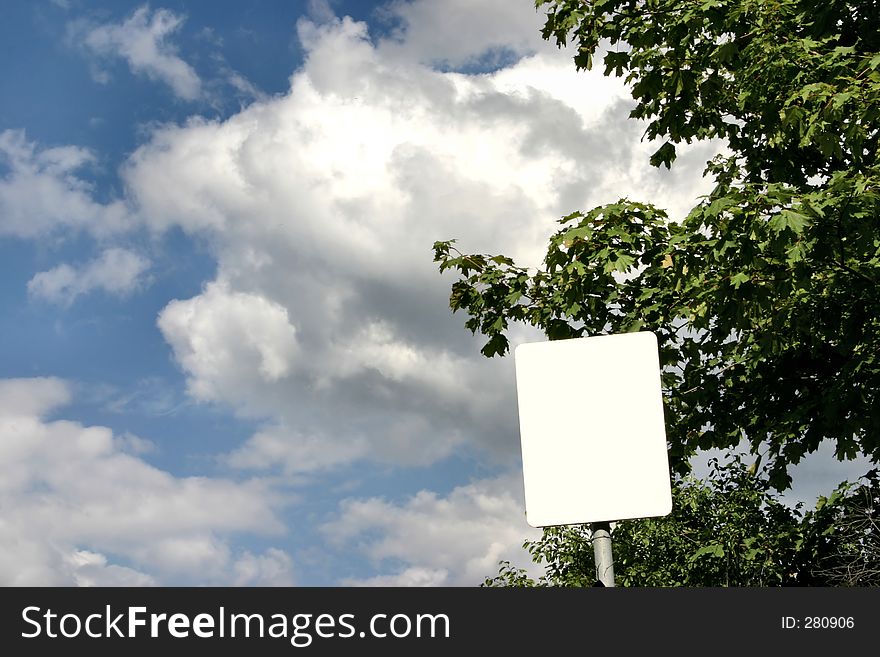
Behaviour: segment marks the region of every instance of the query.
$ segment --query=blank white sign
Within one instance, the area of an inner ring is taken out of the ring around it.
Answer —
[[[515,360],[527,521],[531,526],[539,527],[668,515],[672,504],[657,342],[651,331],[523,344],[515,349]]]

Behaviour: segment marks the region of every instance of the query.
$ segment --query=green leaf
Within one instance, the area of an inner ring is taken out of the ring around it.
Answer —
[[[627,327],[626,332],[637,332],[641,330],[644,324],[641,320],[635,320]]]
[[[732,276],[730,280],[736,290],[743,284],[751,280],[749,275],[743,272],[738,272]]]
[[[832,106],[836,109],[838,109],[844,105],[848,101],[852,98],[852,94],[847,92],[839,92],[833,96],[832,101]]]
[[[481,350],[482,354],[487,357],[492,357],[496,355],[503,356],[508,351],[509,345],[507,338],[501,334],[495,334],[491,338]]]
[[[783,210],[781,214],[786,226],[792,230],[796,234],[801,234],[806,226],[807,226],[811,223],[811,219],[807,215],[791,210]]]
[[[613,268],[617,271],[624,272],[630,269],[636,260],[631,256],[627,254],[619,254],[613,264]]]
[[[735,41],[729,41],[722,44],[715,50],[715,58],[718,63],[722,64],[726,64],[733,61],[739,50],[738,46]]]
[[[663,165],[670,170],[672,162],[676,159],[676,148],[671,142],[667,141],[656,151],[650,156],[650,163],[652,166],[659,167]]]
[[[689,560],[692,562],[698,560],[701,556],[723,557],[725,553],[722,545],[717,543],[713,543],[702,547],[692,554]]]
[[[769,224],[770,228],[776,233],[780,233],[784,230],[789,229],[796,235],[800,235],[811,222],[811,218],[804,214],[786,209],[777,214],[770,217]]]
[[[737,204],[735,199],[726,196],[713,200],[706,209],[706,214],[713,217],[718,215],[726,209]]]

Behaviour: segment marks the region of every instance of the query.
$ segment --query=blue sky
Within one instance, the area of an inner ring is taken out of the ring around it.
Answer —
[[[709,187],[699,174],[717,145],[693,147],[667,172],[649,168],[640,126],[627,122],[627,90],[595,72],[575,73],[569,54],[540,41],[541,18],[527,0],[415,0],[411,2],[99,2],[44,0],[4,3],[0,63],[0,336],[0,582],[7,584],[475,585],[496,571],[499,559],[528,563],[520,543],[537,532],[525,523],[512,359],[486,360],[447,304],[450,281],[430,260],[433,240],[456,238],[468,250],[503,252],[536,266],[558,216],[635,193],[681,214]],[[829,469],[827,455],[802,470],[803,498],[865,468]],[[518,327],[513,343],[541,337]]]

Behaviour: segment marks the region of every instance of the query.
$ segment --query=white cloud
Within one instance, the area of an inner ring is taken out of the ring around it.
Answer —
[[[193,395],[203,400],[222,400],[234,395],[244,381],[251,381],[258,385],[275,383],[289,374],[298,350],[295,327],[289,322],[287,309],[259,295],[232,291],[224,283],[212,283],[203,294],[193,299],[169,303],[159,316],[158,325],[173,348],[177,358],[190,375],[189,386]]]
[[[232,549],[227,541],[231,533],[277,534],[284,530],[276,514],[282,502],[267,485],[258,481],[237,482],[203,477],[175,477],[122,450],[126,447],[106,428],[62,420],[46,421],[45,416],[70,399],[69,385],[57,379],[0,379],[0,543],[0,585],[140,585],[166,582],[229,583],[228,572],[234,571],[236,584],[263,582],[270,576],[289,581],[290,559],[275,549],[260,556]]]
[[[512,10],[510,0],[395,0],[387,5],[383,13],[396,21],[397,27],[380,46],[391,57],[403,56],[424,63],[456,68],[472,65],[492,67],[505,62],[505,58],[516,58],[543,48],[540,30],[543,24],[542,15],[526,6],[523,10]]]
[[[292,565],[290,557],[282,551],[275,548],[271,548],[259,556],[248,552],[242,555],[234,564],[232,569],[233,575],[232,585],[243,586],[291,586],[294,582],[292,575]]]
[[[349,580],[345,583],[352,586],[387,587],[434,587],[449,586],[449,571],[444,568],[436,569],[421,567],[407,567],[398,573],[390,575],[379,575],[357,580]],[[494,571],[484,574],[488,576],[494,575]],[[464,586],[477,585],[472,582]]]
[[[680,217],[709,186],[699,176],[713,144],[685,152],[670,173],[647,166],[654,145],[641,142],[642,126],[627,119],[630,98],[620,81],[575,71],[569,55],[537,37],[541,19],[528,4],[516,9],[506,0],[418,0],[389,6],[400,27],[388,38],[371,41],[363,23],[333,17],[326,3],[312,2],[313,22],[301,21],[297,28],[308,57],[283,97],[265,98],[229,68],[229,83],[259,100],[223,122],[201,118],[157,128],[124,165],[125,200],[99,204],[81,170],[95,162],[91,152],[73,146],[39,149],[20,132],[0,132],[0,150],[5,168],[0,185],[0,236],[39,238],[67,229],[106,239],[138,223],[157,233],[178,228],[209,243],[218,261],[218,276],[193,298],[170,301],[157,323],[185,374],[193,400],[225,403],[236,410],[265,418],[265,425],[223,460],[236,468],[311,475],[366,459],[394,465],[427,465],[450,456],[479,454],[481,466],[515,461],[519,452],[512,359],[486,361],[447,305],[451,276],[439,276],[430,254],[433,240],[458,238],[462,250],[506,253],[537,266],[558,216],[627,196],[656,203]],[[69,387],[54,378],[0,383],[0,506],[0,583],[149,584],[190,577],[206,583],[290,583],[294,574],[289,556],[272,548],[258,555],[230,547],[230,533],[280,531],[277,499],[264,482],[171,476],[138,457],[150,445],[133,436],[113,436],[109,429],[44,418],[69,398]],[[444,497],[426,490],[399,504],[377,498],[348,501],[324,532],[336,545],[364,550],[386,574],[346,581],[371,585],[473,585],[496,572],[499,559],[528,563],[519,544],[537,532],[524,523],[519,474],[463,485]],[[123,23],[71,27],[74,38],[100,57],[122,56],[134,72],[168,84],[181,99],[205,98],[205,85],[169,42],[184,20],[172,12],[141,7]],[[122,292],[135,288],[144,270],[132,259],[117,279],[98,260],[80,267],[62,266],[33,277],[32,295],[61,300],[94,289]],[[509,56],[519,61],[491,74],[442,73],[423,64],[466,69]],[[514,329],[517,340],[538,338],[535,331]]]
[[[103,57],[119,57],[124,59],[132,72],[168,84],[176,95],[185,100],[195,100],[201,95],[202,83],[194,69],[177,54],[177,48],[167,39],[181,28],[185,18],[167,9],[157,9],[151,13],[148,6],[144,4],[122,23],[109,23],[92,27],[79,23],[72,24],[70,28],[70,39],[83,45],[94,54]],[[99,72],[98,81],[107,82],[106,72]]]
[[[239,468],[279,467],[289,472],[324,469],[365,458],[396,464],[429,464],[466,448],[508,463],[518,455],[512,363],[482,360],[476,343],[448,311],[449,276],[440,276],[430,258],[433,240],[456,237],[466,250],[505,252],[532,266],[539,262],[557,216],[638,191],[639,197],[686,207],[701,190],[699,157],[669,173],[648,167],[649,144],[640,144],[640,127],[629,123],[621,106],[626,90],[598,75],[581,75],[551,47],[491,76],[442,73],[388,53],[370,42],[365,25],[346,18],[316,25],[302,20],[298,26],[308,54],[304,67],[293,75],[288,95],[257,102],[225,121],[193,119],[180,126],[162,126],[132,155],[123,170],[129,196],[145,225],[158,233],[175,226],[209,241],[218,260],[218,279],[193,299],[173,301],[161,314],[159,326],[186,374],[195,400],[221,402],[268,419],[267,427],[229,458]]]
[[[32,378],[30,379],[12,379],[0,380],[0,412],[10,413],[14,411],[25,417],[31,416],[42,417],[52,409],[69,403],[71,396],[68,386],[61,380],[54,378]]]
[[[279,467],[288,475],[310,473],[328,469],[341,464],[347,464],[365,457],[369,455],[369,446],[363,438],[342,442],[329,441],[321,436],[303,434],[283,424],[258,431],[243,445],[228,455],[226,462],[232,467],[246,469],[268,469]]]
[[[108,563],[107,557],[102,554],[85,550],[78,550],[66,555],[65,564],[69,569],[76,586],[87,587],[102,586],[106,587],[113,586],[133,587],[154,586],[158,583],[154,577],[130,568]]]
[[[381,567],[383,560],[402,564],[395,572],[366,579],[346,579],[345,585],[392,586],[477,586],[487,577],[497,575],[499,562],[505,559],[530,570],[533,575],[540,575],[539,568],[533,564],[521,546],[524,539],[540,537],[541,531],[527,526],[523,509],[521,476],[516,474],[476,482],[456,488],[445,498],[428,491],[421,491],[400,505],[378,498],[344,501],[338,517],[321,528],[332,545],[349,547],[356,546]]]
[[[108,248],[102,252],[100,256],[79,267],[63,264],[35,275],[28,283],[28,292],[32,297],[67,306],[73,303],[78,296],[86,294],[94,290],[101,290],[120,297],[130,294],[144,284],[144,275],[150,264],[148,259],[130,250],[119,248]]]
[[[308,0],[307,11],[310,18],[316,23],[331,22],[337,18],[331,6],[329,0]]]
[[[94,157],[88,150],[73,146],[66,146],[40,149],[26,138],[23,130],[6,130],[0,133],[0,163],[5,170],[0,181],[0,237],[9,236],[33,239],[56,234],[63,230],[84,231],[100,239],[128,229],[131,224],[126,205],[120,200],[101,203],[93,199],[94,188],[84,178],[77,175],[78,171],[94,163]]]
[[[154,452],[157,448],[155,443],[151,441],[130,433],[125,433],[120,436],[114,438],[114,442],[115,446],[119,451],[129,453],[135,455],[139,455]]]
[[[499,3],[472,3],[474,31],[466,24],[463,2],[395,4],[404,27],[389,40],[372,43],[364,24],[323,14],[321,25],[302,20],[297,27],[308,57],[285,96],[261,99],[224,121],[199,118],[158,128],[122,167],[127,201],[142,224],[157,234],[178,227],[210,244],[218,262],[218,276],[193,298],[171,301],[159,315],[158,326],[187,377],[190,397],[264,418],[265,425],[224,460],[233,467],[307,475],[367,459],[393,465],[429,465],[454,454],[494,466],[515,462],[519,455],[512,359],[487,361],[448,307],[450,276],[440,276],[430,256],[433,241],[456,237],[464,250],[504,252],[531,266],[538,264],[558,216],[629,194],[684,209],[701,190],[699,157],[666,173],[647,166],[651,145],[640,143],[640,126],[627,122],[624,87],[597,74],[577,74],[568,57],[534,39],[534,14],[502,7],[500,23],[491,18]],[[37,422],[40,431],[92,436],[104,446],[88,458],[96,475],[87,481],[52,480],[50,486],[89,509],[103,492],[97,517],[112,517],[118,524],[112,535],[90,515],[69,514],[50,537],[63,548],[59,564],[81,551],[81,579],[128,575],[103,564],[131,567],[157,580],[190,570],[258,581],[289,578],[290,562],[278,554],[234,554],[223,533],[256,530],[256,517],[271,523],[271,508],[243,509],[241,499],[267,494],[258,484],[174,478],[149,467],[105,431],[73,424]],[[500,558],[524,562],[519,545],[530,534],[516,492],[521,484],[508,477],[461,486],[445,498],[425,491],[400,506],[377,499],[348,502],[326,534],[340,543],[353,540],[380,564],[388,559],[404,561],[402,568],[363,583],[472,585],[495,573]],[[498,72],[482,75],[438,72],[420,62],[472,65],[488,52],[529,52],[537,52]],[[86,153],[59,150],[38,173],[87,201],[88,189],[70,174]],[[105,26],[95,48],[111,50],[119,31],[137,17],[147,26],[150,14],[143,8],[123,26]],[[50,552],[34,559],[33,580],[59,570]],[[75,286],[58,273],[33,287],[70,292]],[[31,145],[21,160],[31,167],[41,157]],[[30,539],[39,535],[28,525],[14,534]],[[144,494],[151,503],[135,506],[135,496]],[[225,510],[207,520],[205,508]],[[428,40],[425,29],[447,35]],[[54,497],[45,516],[54,518]]]

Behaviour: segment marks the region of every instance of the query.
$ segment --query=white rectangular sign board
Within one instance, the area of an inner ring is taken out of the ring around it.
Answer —
[[[672,507],[657,341],[652,332],[631,333],[522,344],[515,349],[515,360],[527,521],[531,526],[540,527],[668,515]]]

